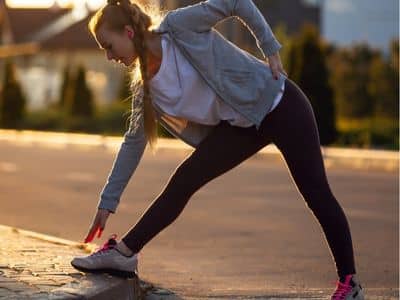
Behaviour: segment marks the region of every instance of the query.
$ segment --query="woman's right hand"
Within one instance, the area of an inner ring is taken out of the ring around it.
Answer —
[[[87,243],[92,241],[96,235],[97,233],[97,237],[100,238],[103,231],[105,227],[106,222],[111,212],[105,209],[98,209],[98,210],[93,221],[86,238],[85,237],[84,243]]]
[[[274,78],[276,81],[279,77],[280,72],[281,73],[285,75],[286,77],[288,76],[286,71],[283,68],[283,67],[279,53],[280,52],[276,52],[275,54],[268,56],[268,60],[271,71]]]

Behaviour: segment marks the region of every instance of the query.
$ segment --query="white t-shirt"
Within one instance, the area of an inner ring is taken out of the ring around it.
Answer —
[[[161,38],[162,50],[162,61],[159,70],[149,82],[149,87],[153,102],[159,106],[165,113],[169,115],[186,119],[193,122],[208,125],[216,125],[222,120],[226,120],[232,125],[242,127],[249,127],[255,125],[245,118],[226,103],[222,101],[212,88],[208,85],[197,71],[184,56],[171,40],[168,34],[164,34]],[[282,98],[284,86],[275,98],[270,112],[275,108]]]

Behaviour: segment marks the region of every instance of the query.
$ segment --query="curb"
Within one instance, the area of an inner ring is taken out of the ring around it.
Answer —
[[[42,241],[49,242],[53,244],[65,246],[68,246],[80,249],[87,253],[90,253],[98,247],[97,245],[92,243],[84,244],[64,239],[52,236],[31,231],[3,225],[0,224],[0,230],[10,230],[14,233],[19,234],[36,239]]]
[[[0,231],[6,244],[19,245],[11,250],[11,260],[0,246],[1,256],[0,261],[0,299],[11,299],[46,299],[69,300],[78,299],[107,300],[111,299],[132,300],[143,299],[149,291],[157,289],[152,285],[142,281],[137,277],[130,279],[123,279],[104,274],[84,274],[72,268],[64,256],[58,252],[68,252],[71,256],[78,255],[84,255],[97,248],[97,244],[84,244],[47,235],[0,224]],[[48,263],[53,257],[57,257],[58,261],[50,264],[55,266],[49,271],[37,271],[32,268],[40,269],[41,257],[45,260],[44,264]],[[61,282],[47,283],[49,276],[55,278],[59,276],[65,279]],[[38,255],[40,256],[38,261],[39,266],[34,262]],[[42,253],[43,249],[49,250],[53,250]],[[57,251],[54,253],[55,246]]]
[[[99,147],[116,152],[118,150],[123,138],[90,134],[60,133],[53,132],[5,130],[0,129],[0,141],[11,142],[18,145],[26,145],[43,144],[49,147],[62,148],[68,146],[91,147]],[[380,170],[392,172],[399,170],[399,151],[362,149],[327,147],[321,147],[326,167],[331,167],[336,166],[367,170]],[[157,146],[158,150],[180,150],[191,151],[193,148],[179,140],[173,139],[159,138]],[[275,145],[269,145],[259,151],[256,155],[268,155],[277,158],[282,156]]]

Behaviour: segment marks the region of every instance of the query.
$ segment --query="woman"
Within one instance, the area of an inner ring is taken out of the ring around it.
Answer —
[[[107,58],[122,63],[132,69],[137,59],[140,63],[141,87],[132,104],[131,122],[102,193],[97,213],[85,241],[90,242],[96,235],[100,237],[110,213],[115,213],[121,194],[141,159],[147,141],[153,147],[156,139],[156,126],[158,122],[177,137],[196,148],[175,171],[163,191],[155,200],[132,229],[117,243],[115,235],[98,251],[86,257],[77,257],[70,263],[78,269],[91,272],[102,271],[131,275],[136,271],[138,253],[150,240],[178,217],[192,195],[203,185],[236,166],[270,143],[274,143],[282,153],[297,186],[307,204],[321,225],[335,261],[339,278],[332,299],[364,299],[362,289],[356,277],[352,243],[349,227],[342,209],[330,190],[327,180],[321,152],[317,127],[311,106],[305,95],[287,76],[282,66],[278,51],[281,47],[264,18],[251,0],[211,0],[169,12],[155,30],[150,30],[153,20],[137,5],[127,0],[111,1],[94,15],[89,24],[90,29],[100,47],[106,51]],[[231,16],[239,17],[250,29],[269,64],[253,56],[230,43],[213,28],[216,23]]]

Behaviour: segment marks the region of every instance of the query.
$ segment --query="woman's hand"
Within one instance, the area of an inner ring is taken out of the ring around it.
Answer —
[[[280,73],[284,74],[286,77],[288,76],[286,72],[283,68],[279,53],[280,52],[276,52],[276,53],[270,56],[268,56],[268,60],[270,68],[274,78],[275,79],[277,80],[279,77],[279,73]]]
[[[84,243],[86,243],[91,242],[96,235],[97,233],[97,237],[100,238],[103,231],[105,227],[105,225],[110,213],[111,212],[105,209],[98,209],[98,210],[90,228],[87,236],[84,241]]]

